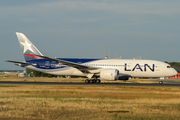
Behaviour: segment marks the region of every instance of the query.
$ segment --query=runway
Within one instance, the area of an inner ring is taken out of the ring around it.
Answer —
[[[0,84],[16,85],[56,85],[71,86],[132,86],[147,87],[180,87],[180,83],[172,84],[166,84],[150,83],[90,83],[86,84],[88,83],[74,82],[30,82],[14,81],[0,81]]]

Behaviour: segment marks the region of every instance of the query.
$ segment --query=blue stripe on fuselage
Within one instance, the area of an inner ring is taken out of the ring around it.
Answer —
[[[45,59],[34,59],[36,60],[32,60],[26,61],[26,62],[34,64],[38,64],[33,67],[44,69],[56,69],[68,67],[66,65],[62,65],[61,63],[61,65],[53,61],[52,61]],[[66,61],[71,62],[77,63],[80,64],[94,61],[99,60],[101,59],[82,59],[78,58],[80,59],[74,58],[55,58],[57,59]]]

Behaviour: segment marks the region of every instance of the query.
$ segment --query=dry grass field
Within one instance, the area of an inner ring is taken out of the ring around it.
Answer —
[[[131,120],[158,120],[179,120],[180,116],[180,87],[142,87],[104,86],[63,86],[30,85],[0,85],[0,119],[4,119],[7,120],[11,119],[15,120],[34,119],[48,119],[69,120],[73,119],[78,120],[89,120],[93,119],[100,120],[116,120],[120,119]],[[27,78],[21,78],[20,80],[24,80]],[[32,78],[32,80],[36,81],[36,78]],[[1,78],[0,80],[4,80],[6,78]],[[38,78],[42,81],[43,81],[43,78]],[[53,80],[57,80],[55,77]],[[50,78],[47,79],[50,80]]]
[[[55,78],[51,78],[37,77],[30,77],[32,78],[26,77],[18,78],[16,74],[17,73],[12,73],[14,74],[8,74],[0,75],[0,81],[16,81],[31,82],[80,82],[84,83],[86,78],[57,78],[59,79]],[[112,82],[117,83],[126,83],[124,82],[129,83],[159,83],[159,81],[154,81],[146,79],[131,79],[127,81],[102,81],[100,82],[105,83],[111,82],[112,84]]]

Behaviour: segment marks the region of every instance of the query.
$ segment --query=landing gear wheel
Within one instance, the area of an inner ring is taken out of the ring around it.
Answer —
[[[86,78],[85,83],[89,83],[89,80],[87,79]]]
[[[97,83],[97,81],[98,80],[94,79],[93,78],[92,83]]]
[[[163,84],[163,81],[159,81],[159,84]]]
[[[102,81],[98,79],[97,78],[97,83],[100,83]]]
[[[88,83],[93,83],[93,80],[89,80],[90,82]]]

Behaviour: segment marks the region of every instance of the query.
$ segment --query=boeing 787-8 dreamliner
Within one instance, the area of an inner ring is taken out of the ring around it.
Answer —
[[[102,79],[103,80],[115,81],[116,80],[127,80],[131,77],[146,77],[150,78],[157,77],[161,78],[165,77],[174,76],[177,74],[177,71],[168,64],[160,61],[150,60],[144,60],[122,59],[93,59],[63,58],[52,58],[44,56],[31,42],[23,33],[20,33],[16,32],[16,34],[20,44],[25,60],[25,62],[19,62],[15,61],[7,60],[7,62],[11,62],[18,66],[37,71],[50,74],[57,75],[79,76],[84,76],[88,78],[85,81],[85,83],[100,83]],[[163,82],[161,79],[159,82],[161,85]]]

